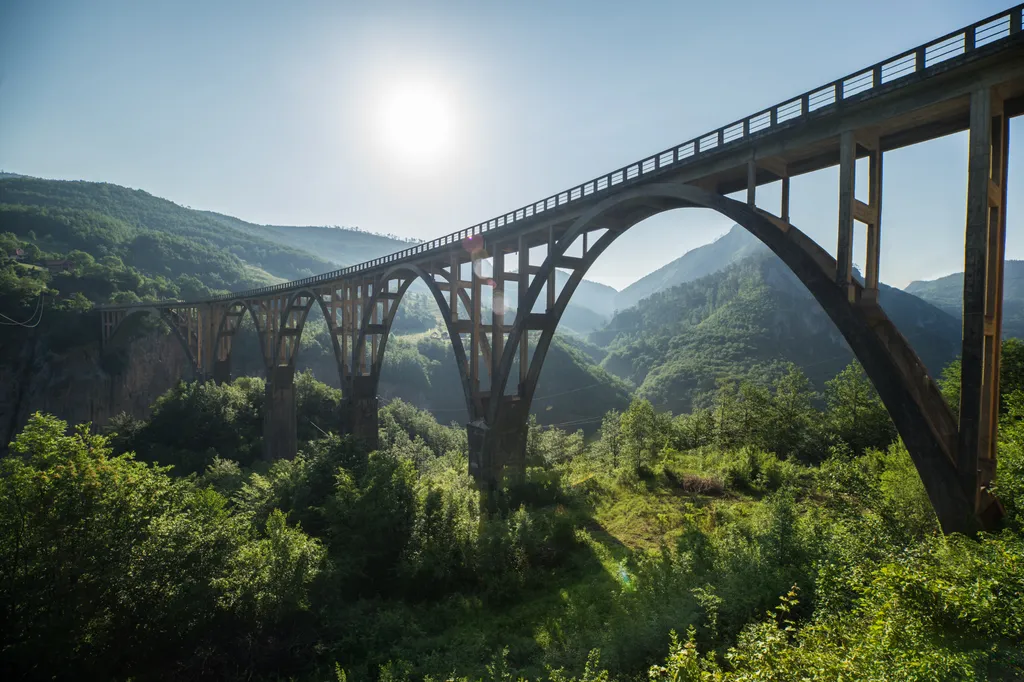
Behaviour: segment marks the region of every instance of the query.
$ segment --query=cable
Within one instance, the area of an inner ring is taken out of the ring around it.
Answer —
[[[19,326],[27,328],[34,328],[41,322],[43,310],[43,294],[40,293],[36,308],[32,314],[27,320],[20,322],[0,313],[0,316],[9,322],[0,322],[1,326]],[[35,318],[35,322],[31,321]]]
[[[326,437],[329,437],[330,435],[318,426],[311,418],[307,417],[307,421],[322,434]]]

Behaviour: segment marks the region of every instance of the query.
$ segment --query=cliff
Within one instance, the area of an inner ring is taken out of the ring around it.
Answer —
[[[32,413],[37,411],[51,413],[71,423],[90,422],[99,427],[119,412],[126,412],[137,417],[146,416],[153,401],[181,378],[190,377],[188,364],[177,341],[170,334],[152,333],[129,341],[121,348],[104,352],[97,340],[63,349],[55,349],[52,334],[37,329],[6,332],[0,340],[0,452],[6,451],[7,445]]]

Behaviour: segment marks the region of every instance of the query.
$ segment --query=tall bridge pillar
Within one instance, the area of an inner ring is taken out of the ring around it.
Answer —
[[[379,446],[379,422],[378,415],[379,399],[377,395],[377,378],[369,375],[357,376],[352,377],[350,390],[346,391],[342,406],[345,431],[364,443],[369,449],[374,450]]]
[[[285,458],[290,459],[296,455],[297,449],[296,401],[294,383],[294,366],[279,366],[269,369],[266,383],[264,413],[264,458],[268,460]]]
[[[1006,212],[1009,142],[1009,123],[1002,101],[991,88],[982,87],[971,94],[963,310],[961,389],[957,467],[964,490],[970,495],[975,512],[986,525],[993,525],[1002,515],[1002,507],[989,491],[995,474],[1000,398],[1000,366],[1004,255],[1006,232]]]
[[[529,403],[518,396],[507,396],[502,398],[502,404],[495,423],[489,426],[482,417],[466,425],[469,448],[469,471],[476,481],[485,485],[498,485],[504,478],[519,482],[525,477]]]

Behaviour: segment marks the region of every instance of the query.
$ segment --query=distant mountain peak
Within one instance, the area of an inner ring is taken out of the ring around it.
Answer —
[[[767,253],[768,249],[746,229],[735,223],[731,229],[711,243],[692,249],[679,258],[635,282],[621,291],[615,301],[615,309],[622,310],[628,308],[657,292],[715,273],[732,264],[758,253]]]

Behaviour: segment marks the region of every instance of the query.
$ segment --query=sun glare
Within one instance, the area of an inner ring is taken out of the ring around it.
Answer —
[[[451,151],[453,119],[452,105],[441,89],[428,83],[409,83],[395,87],[386,94],[379,121],[380,131],[391,159],[420,166],[437,164]]]

